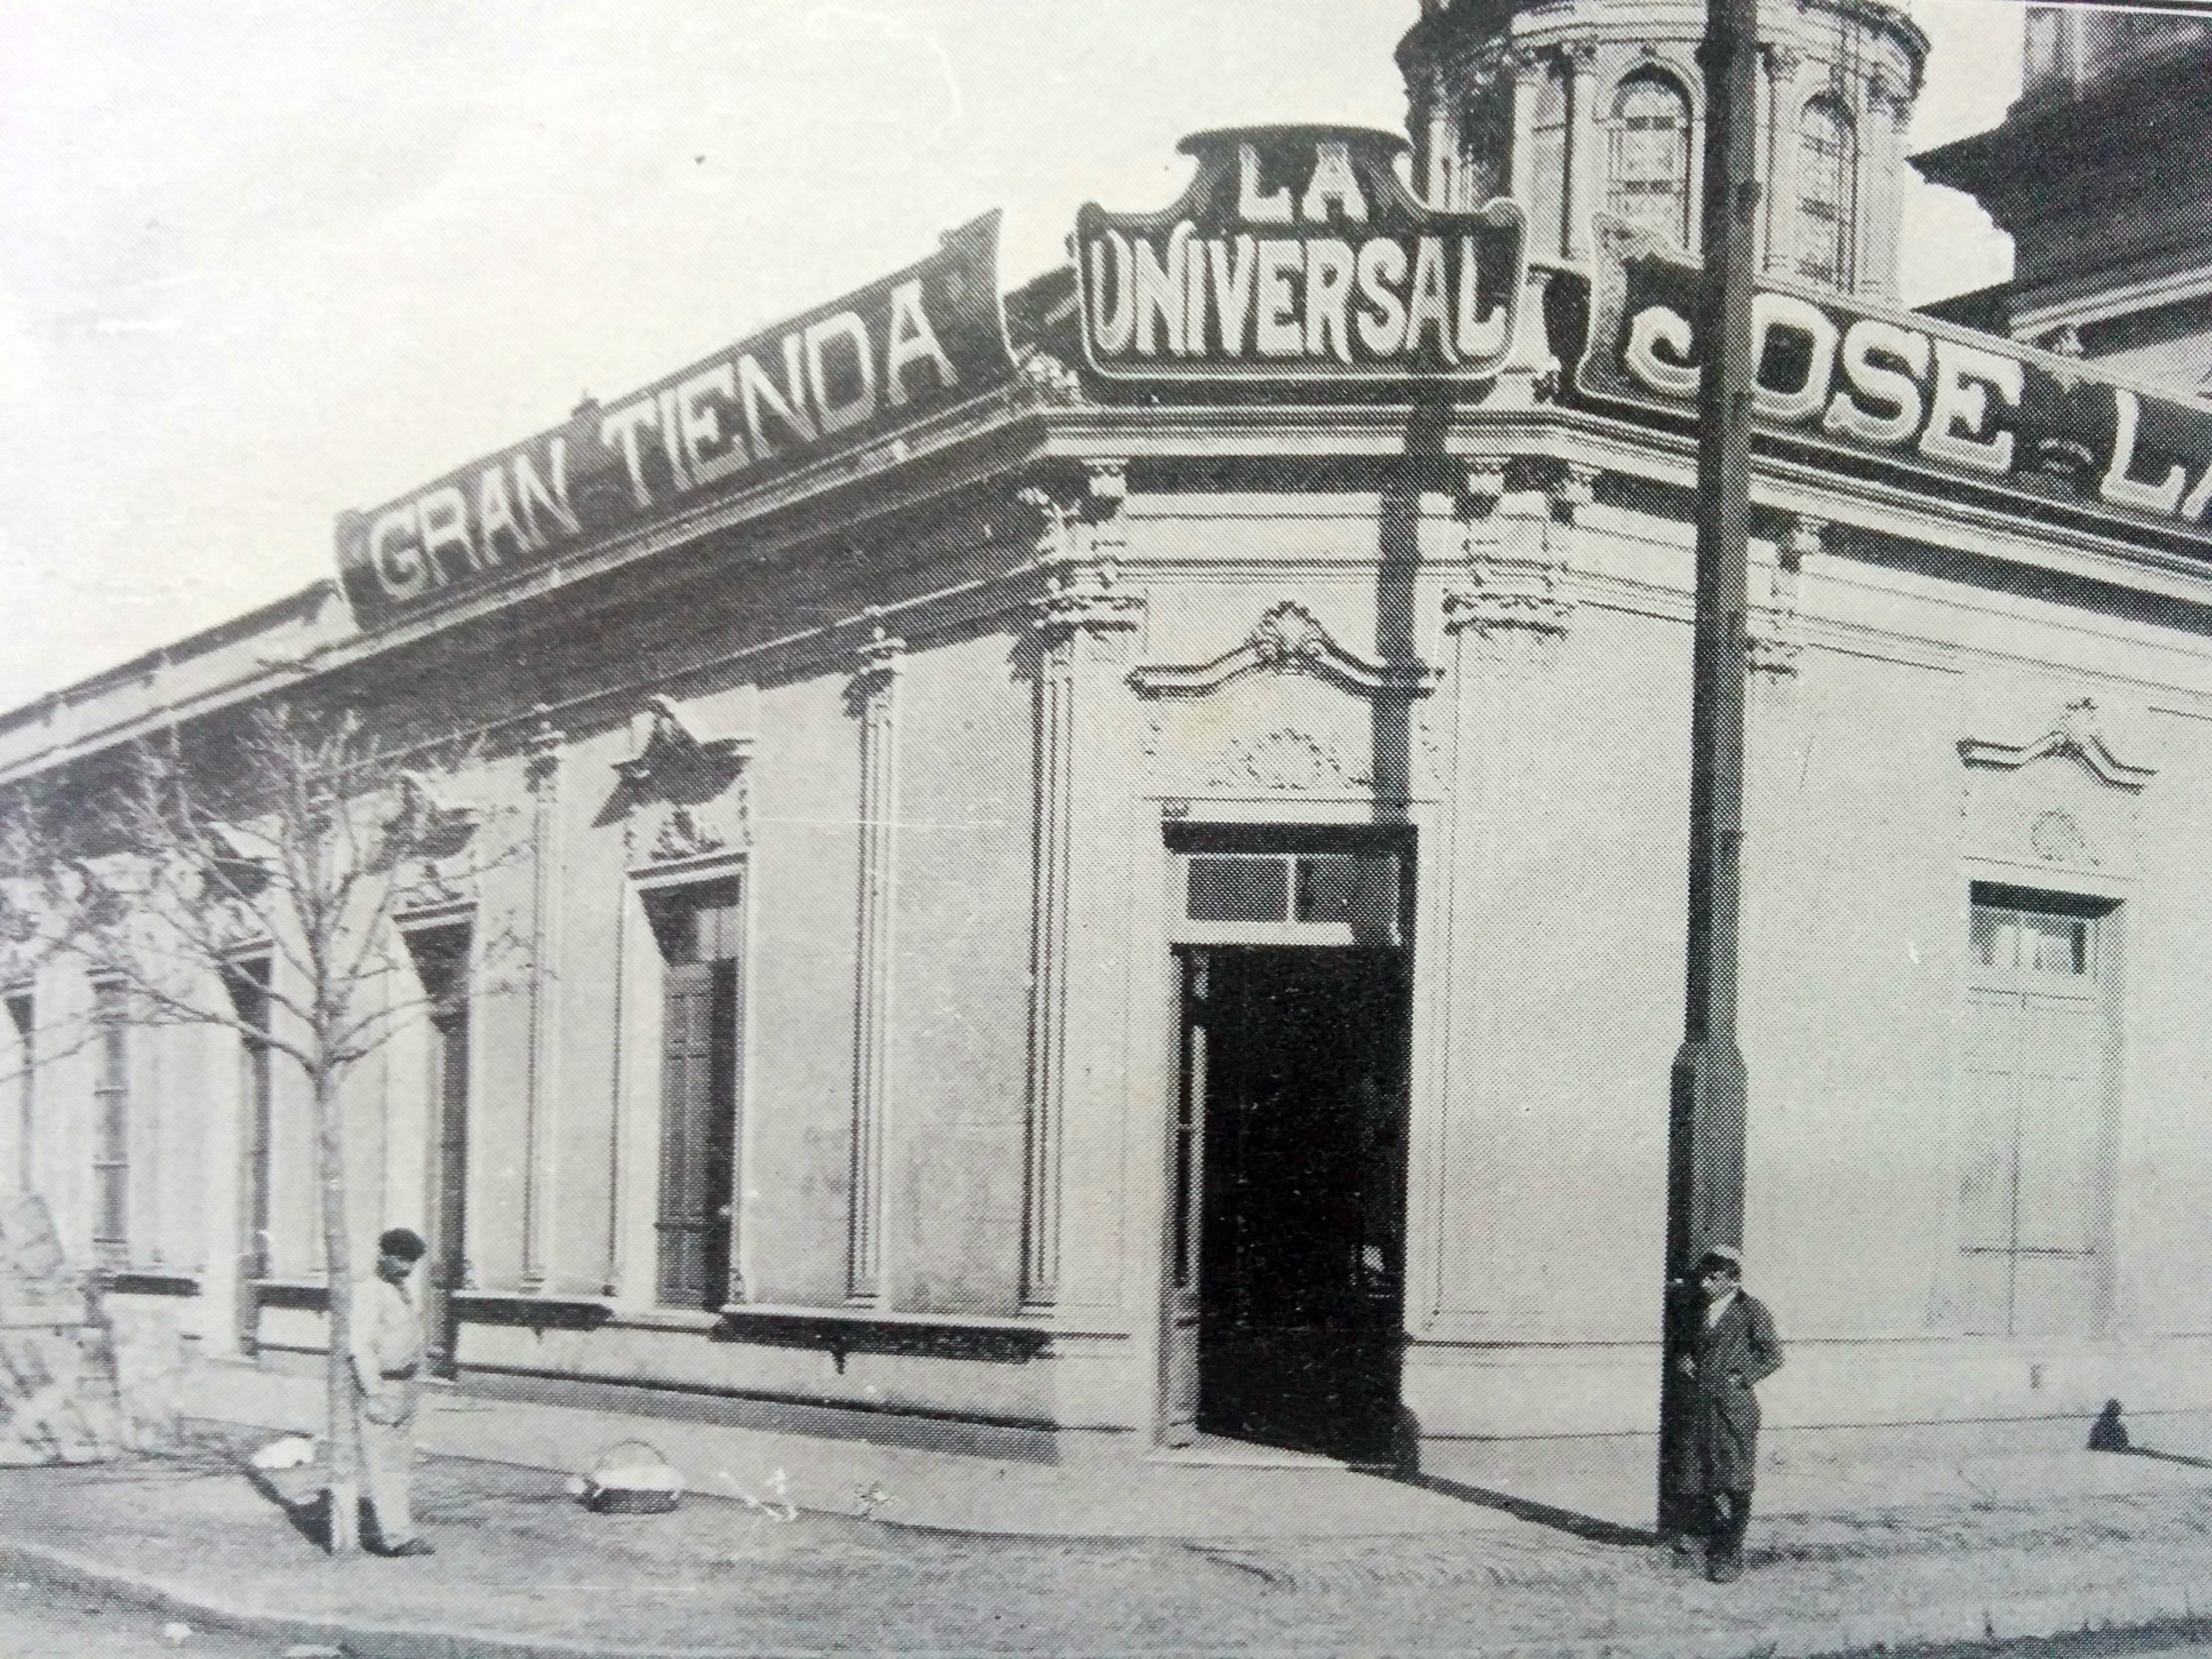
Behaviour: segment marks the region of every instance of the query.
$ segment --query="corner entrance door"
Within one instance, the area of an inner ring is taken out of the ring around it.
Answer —
[[[469,931],[465,926],[415,933],[409,939],[429,1006],[428,1088],[431,1137],[428,1200],[428,1248],[422,1287],[428,1368],[435,1376],[451,1377],[458,1372],[458,1293],[466,1285],[465,1240],[470,1053]]]
[[[1395,1428],[1402,1347],[1403,1194],[1407,991],[1405,955],[1396,950],[1233,947],[1187,951],[1187,983],[1203,975],[1205,996],[1188,1000],[1186,1045],[1206,1057],[1187,1074],[1197,1155],[1194,1317],[1195,1425],[1200,1431],[1369,1462],[1389,1459]]]

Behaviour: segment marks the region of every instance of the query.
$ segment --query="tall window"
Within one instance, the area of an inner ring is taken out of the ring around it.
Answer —
[[[15,1037],[15,1046],[19,1189],[27,1193],[33,1189],[34,1151],[36,1144],[36,1073],[37,1054],[33,1000],[27,992],[8,995],[5,1010]]]
[[[742,894],[739,881],[731,879],[649,894],[647,902],[665,971],[657,1295],[662,1305],[717,1309],[732,1297],[736,1157],[740,1107],[738,1058],[741,1018]]]
[[[2102,1314],[2109,1269],[2107,1238],[2112,1201],[2112,906],[2099,901],[1976,883],[1971,912],[1960,1152],[1962,1310],[1970,1332],[1996,1335],[2094,1335]]]
[[[252,1279],[264,1279],[272,1273],[271,1229],[273,1070],[271,1048],[265,1036],[270,1016],[269,959],[258,958],[232,963],[225,977],[242,1029],[240,1045],[240,1079],[246,1150],[243,1255],[245,1272]]]
[[[1686,248],[1691,246],[1691,120],[1688,97],[1674,80],[1655,71],[1641,70],[1624,80],[1615,94],[1612,112],[1607,209],[1614,216],[1645,226]]]
[[[457,1375],[460,1292],[467,1287],[466,1236],[470,1120],[471,929],[464,924],[410,932],[406,939],[428,1005],[427,1095],[430,1116],[429,1165],[426,1199],[428,1255],[423,1268],[422,1305],[429,1370],[436,1376]]]
[[[1824,95],[1807,104],[1799,123],[1797,272],[1814,282],[1845,289],[1850,286],[1856,136],[1849,113],[1838,100]]]
[[[94,986],[94,1250],[98,1264],[106,1267],[128,1265],[128,1164],[130,1126],[128,990],[121,982],[102,982]]]
[[[1510,83],[1502,79],[1486,84],[1461,104],[1458,120],[1459,146],[1452,204],[1462,209],[1476,207],[1509,189],[1508,165],[1513,140]]]

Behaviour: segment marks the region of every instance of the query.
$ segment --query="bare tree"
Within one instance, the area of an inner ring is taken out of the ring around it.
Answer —
[[[47,948],[67,948],[122,992],[134,1024],[226,1027],[297,1066],[313,1103],[320,1228],[327,1285],[330,1544],[334,1555],[358,1548],[359,1438],[349,1359],[355,1294],[343,1104],[346,1077],[429,1006],[411,968],[399,917],[424,895],[465,896],[491,866],[515,855],[477,811],[448,799],[463,755],[420,770],[404,768],[356,714],[270,702],[219,728],[168,732],[89,763],[62,806],[19,795],[0,826],[0,848],[27,923]],[[478,942],[478,991],[494,990],[517,941],[505,935]],[[271,964],[244,995],[241,962],[248,951]]]

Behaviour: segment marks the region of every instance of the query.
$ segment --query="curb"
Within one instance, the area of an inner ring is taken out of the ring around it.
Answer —
[[[783,1647],[716,1648],[616,1646],[435,1626],[390,1626],[273,1614],[228,1605],[49,1546],[0,1538],[0,1566],[55,1585],[276,1644],[336,1648],[350,1659],[823,1659],[826,1649]],[[2029,1599],[1985,1607],[1945,1608],[1942,1616],[1907,1620],[1878,1618],[1838,1626],[1786,1626],[1750,1638],[1741,1632],[1718,1637],[1680,1632],[1666,1649],[1676,1659],[1768,1659],[1778,1654],[1823,1659],[1874,1654],[1968,1656],[2012,1651],[2022,1645],[2129,1637],[2201,1639],[2206,1620],[2185,1593],[2148,1590],[2136,1608],[2109,1605],[2097,1616],[2061,1601]],[[1623,1650],[1618,1638],[1473,1648],[1492,1659],[1618,1659]],[[1140,1659],[1223,1659],[1237,1650],[1201,1648],[1144,1650]],[[2129,1640],[2112,1650],[2149,1652]]]

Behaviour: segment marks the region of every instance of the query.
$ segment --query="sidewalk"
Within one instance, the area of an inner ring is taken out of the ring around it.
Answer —
[[[1648,1513],[1649,1443],[1580,1442],[1467,1449],[1410,1483],[1315,1463],[1118,1459],[1056,1466],[448,1396],[426,1416],[418,1512],[440,1553],[424,1559],[331,1564],[241,1474],[238,1455],[276,1427],[313,1425],[313,1382],[227,1370],[205,1378],[195,1407],[210,1418],[182,1454],[151,1462],[0,1473],[0,1558],[160,1605],[162,1617],[240,1623],[280,1642],[320,1642],[359,1656],[514,1653],[1436,1653],[1714,1656],[1818,1652],[2030,1635],[2194,1616],[2212,1590],[2212,1468],[2174,1458],[2212,1458],[2212,1414],[2133,1421],[2136,1438],[2173,1457],[2087,1453],[2085,1422],[1772,1436],[1747,1578],[1723,1589],[1635,1540]],[[668,1516],[595,1516],[565,1495],[562,1480],[614,1441],[640,1434],[662,1448],[702,1493]]]

